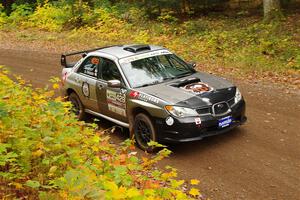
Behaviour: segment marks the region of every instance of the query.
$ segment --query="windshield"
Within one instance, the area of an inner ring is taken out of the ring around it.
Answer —
[[[189,75],[195,72],[194,69],[187,64],[182,60],[173,54],[169,54],[165,55],[161,55],[145,58],[122,64],[122,69],[130,84],[133,88],[146,86],[151,85],[165,81],[170,79],[177,78]]]

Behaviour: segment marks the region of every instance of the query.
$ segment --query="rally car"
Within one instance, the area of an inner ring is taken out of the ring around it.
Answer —
[[[150,140],[162,143],[184,142],[200,140],[205,137],[224,133],[246,122],[245,109],[245,102],[238,88],[231,83],[224,79],[204,72],[198,72],[194,69],[196,65],[186,62],[167,49],[159,46],[149,45],[116,45],[61,55],[62,72],[63,92],[74,106],[74,111],[79,119],[83,119],[86,113],[101,117],[113,122],[120,126],[129,128],[131,136],[135,138],[137,145],[144,150],[149,151],[153,149],[149,144]],[[74,63],[67,62],[67,57],[80,54],[80,60]]]

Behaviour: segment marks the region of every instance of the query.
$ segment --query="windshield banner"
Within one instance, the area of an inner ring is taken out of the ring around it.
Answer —
[[[170,51],[166,50],[157,50],[159,51],[155,51],[147,53],[137,55],[124,58],[119,60],[120,64],[128,63],[138,60],[151,57],[156,56],[169,54],[173,54]]]

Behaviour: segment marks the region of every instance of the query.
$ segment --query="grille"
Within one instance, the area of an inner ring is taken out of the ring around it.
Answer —
[[[201,115],[208,114],[212,113],[210,112],[210,108],[209,107],[207,108],[202,108],[196,109],[197,113]]]
[[[226,102],[222,102],[220,103],[214,104],[213,107],[212,106],[215,115],[220,115],[226,113],[229,109],[229,107],[227,103]]]
[[[228,103],[231,108],[234,103],[235,103],[234,98],[233,98],[229,100]]]

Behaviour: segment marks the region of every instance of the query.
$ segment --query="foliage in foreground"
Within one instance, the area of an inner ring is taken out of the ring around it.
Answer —
[[[127,140],[119,146],[110,143],[107,134],[98,131],[96,124],[87,124],[76,119],[74,115],[69,113],[70,104],[59,98],[53,99],[53,92],[46,89],[33,89],[17,76],[18,82],[13,82],[8,76],[6,70],[0,69],[0,76],[0,191],[5,191],[4,198],[24,197],[46,199],[171,199],[188,199],[201,196],[198,190],[192,186],[198,184],[198,180],[192,180],[189,184],[182,180],[176,180],[177,173],[175,168],[167,167],[162,172],[153,166],[171,152],[165,149],[160,151],[157,155],[144,157],[137,156],[131,141]],[[182,187],[189,187],[188,191],[183,191]],[[55,83],[52,87],[57,88],[59,84]]]

